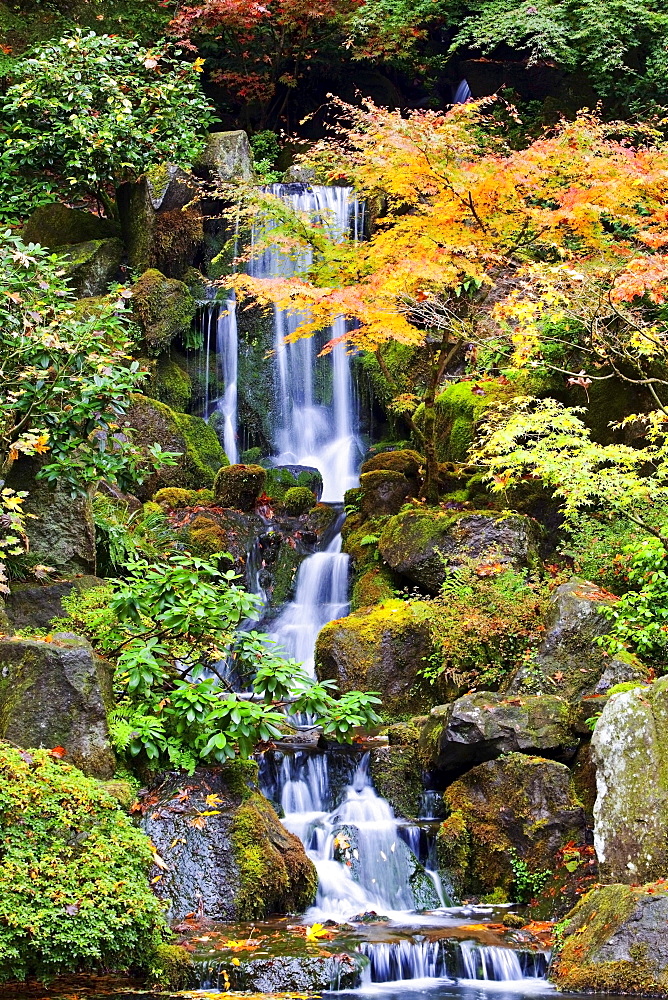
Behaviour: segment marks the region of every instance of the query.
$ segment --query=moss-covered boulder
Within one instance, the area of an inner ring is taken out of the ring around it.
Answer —
[[[513,753],[477,766],[453,783],[444,793],[444,799],[451,813],[440,841],[443,862],[456,858],[460,868],[458,874],[463,892],[490,893],[498,887],[510,892],[514,879],[509,852],[513,852],[536,874],[553,868],[556,852],[570,841],[579,844],[584,842],[585,832],[584,810],[574,794],[569,770],[564,764],[538,757]]]
[[[34,979],[44,982],[63,973],[99,972],[101,968],[118,970],[148,969],[166,931],[160,905],[151,892],[147,876],[153,853],[150,843],[101,784],[43,749],[22,750],[0,743],[0,840],[3,849],[0,870],[0,981]],[[14,997],[22,992],[20,987],[5,994]]]
[[[612,884],[593,889],[582,898],[567,917],[550,971],[550,978],[560,989],[568,992],[629,994],[641,996],[668,996],[668,936],[665,929],[668,922],[668,887],[662,882],[631,887],[625,884]]]
[[[397,576],[387,567],[377,563],[363,570],[354,580],[351,596],[351,610],[355,611],[379,604],[394,597],[398,586]]]
[[[170,776],[159,788],[159,800],[146,809],[142,825],[168,866],[155,886],[156,894],[169,901],[168,919],[177,922],[193,911],[215,920],[248,920],[265,918],[274,913],[300,913],[313,902],[317,884],[316,872],[297,837],[285,830],[272,806],[256,789],[257,766],[251,761],[237,761],[213,770],[199,769],[193,777]],[[206,799],[211,795],[218,796],[214,810]]]
[[[137,496],[143,501],[150,500],[159,489],[170,487],[197,489],[213,486],[216,473],[222,466],[227,464],[227,459],[216,434],[201,418],[172,410],[165,404],[138,394],[131,394],[131,403],[126,416],[126,425],[135,443],[147,449],[157,442],[163,450],[181,453],[176,466],[167,466],[158,472],[151,475],[136,489]]]
[[[13,464],[6,485],[17,491],[27,491],[28,495],[23,506],[26,513],[30,515],[26,523],[31,558],[56,569],[61,576],[72,576],[78,573],[88,575],[95,574],[96,566],[95,533],[91,501],[88,495],[72,497],[69,490],[55,487],[36,477],[43,464],[42,459],[22,457]]]
[[[145,390],[145,394],[164,403],[172,409],[181,412],[187,411],[193,392],[192,379],[190,374],[171,357],[163,355],[149,362],[150,375],[148,384]]]
[[[385,709],[390,712],[424,711],[439,697],[439,685],[432,686],[421,680],[420,672],[427,664],[433,650],[429,625],[421,613],[422,603],[391,600],[377,607],[365,609],[329,623],[319,633],[316,648],[316,669],[319,679],[334,679],[343,692],[357,689],[380,691]]]
[[[249,511],[253,510],[263,490],[267,470],[257,465],[248,465],[236,464],[226,466],[220,470],[215,479],[214,488],[216,502],[224,507],[234,508],[243,511]]]
[[[124,254],[124,248],[121,239],[99,240],[59,247],[57,253],[66,276],[77,297],[82,298],[100,296],[107,292],[109,284],[116,276]]]
[[[197,165],[198,169],[203,169],[212,174],[215,180],[225,183],[240,181],[251,181],[254,177],[253,159],[247,133],[243,129],[211,133],[208,139],[206,147],[200,156]]]
[[[571,726],[571,710],[567,701],[555,695],[509,697],[493,692],[483,691],[465,695],[450,705],[432,710],[432,715],[442,717],[443,724],[434,765],[445,779],[449,780],[476,765],[508,753],[519,752],[567,761],[571,760],[578,749],[579,741]]]
[[[284,465],[266,469],[266,477],[264,485],[264,490],[271,499],[278,502],[283,501],[288,490],[299,487],[309,489],[315,496],[318,501],[322,495],[323,487],[322,475],[316,467],[293,465]],[[250,460],[245,460],[246,464],[250,464]]]
[[[421,472],[424,467],[424,458],[417,452],[411,449],[399,449],[391,451],[383,451],[372,456],[364,462],[361,468],[361,473],[383,470],[399,472],[411,481],[414,487],[420,487]]]
[[[72,209],[60,203],[54,203],[37,208],[24,225],[22,235],[24,242],[38,244],[50,250],[76,244],[83,244],[92,241],[106,241],[119,237],[120,229],[117,223],[83,211]]]
[[[437,594],[451,569],[474,561],[480,564],[495,563],[513,569],[536,568],[539,563],[538,549],[539,531],[537,524],[530,518],[518,514],[484,513],[454,513],[448,510],[413,509],[396,515],[386,523],[380,536],[379,552],[391,569],[430,593]]]
[[[296,486],[287,490],[283,499],[283,507],[286,513],[292,516],[299,516],[308,512],[316,504],[317,500],[315,494],[307,487]]]
[[[96,656],[86,640],[68,633],[57,633],[48,641],[33,639],[0,639],[0,737],[22,747],[44,746],[48,748],[63,747],[69,761],[86,773],[109,779],[114,774],[115,760],[109,738],[107,714],[113,707],[113,669],[110,664]]]
[[[360,510],[363,517],[367,518],[376,516],[397,514],[410,495],[415,495],[416,490],[409,480],[401,472],[388,470],[376,470],[364,473],[360,477]]]
[[[665,877],[668,872],[668,731],[668,678],[662,678],[650,687],[641,687],[611,695],[596,726],[592,740],[592,755],[596,768],[597,796],[594,808],[594,842],[602,872],[611,881],[634,883]]]
[[[626,681],[645,680],[648,675],[646,669],[635,656],[626,653],[609,656],[594,640],[610,631],[610,621],[602,611],[617,598],[589,582],[576,577],[556,589],[552,598],[552,608],[543,641],[535,656],[518,670],[508,686],[510,692],[557,693],[571,701],[577,701],[584,695],[602,695],[612,686]]]
[[[196,304],[187,286],[179,280],[168,278],[154,267],[144,272],[132,288],[132,299],[134,315],[142,330],[149,353],[159,353],[168,347],[177,335],[188,332],[196,310]]]
[[[396,815],[408,819],[419,818],[422,793],[422,784],[423,768],[417,744],[411,745],[392,745],[371,749],[369,757],[369,771],[374,787],[379,795],[390,803]]]

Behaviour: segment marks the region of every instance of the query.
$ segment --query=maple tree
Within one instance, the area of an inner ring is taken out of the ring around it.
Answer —
[[[309,159],[331,183],[349,179],[361,195],[384,205],[367,242],[334,241],[319,221],[295,216],[267,196],[255,196],[251,212],[273,218],[264,236],[292,254],[308,243],[314,250],[312,266],[292,279],[258,279],[239,274],[235,279],[238,290],[303,315],[291,339],[312,335],[342,314],[353,322],[344,339],[354,348],[375,352],[382,367],[382,347],[392,340],[421,347],[427,356],[429,372],[421,399],[400,397],[394,405],[408,411],[427,460],[426,496],[435,497],[437,468],[434,436],[436,393],[453,362],[463,363],[466,350],[500,341],[507,366],[557,370],[570,380],[586,379],[581,367],[583,356],[592,362],[591,378],[610,378],[602,367],[611,362],[621,370],[621,354],[639,364],[662,347],[653,315],[638,309],[639,296],[655,307],[663,302],[666,277],[664,258],[658,251],[668,243],[668,153],[648,135],[618,123],[607,124],[586,111],[520,150],[509,149],[500,126],[488,114],[488,100],[451,108],[447,113],[417,111],[404,115],[366,103],[361,109],[337,102],[346,126],[309,152]],[[636,368],[638,378],[647,382],[649,374]],[[566,337],[562,326],[571,318]]]

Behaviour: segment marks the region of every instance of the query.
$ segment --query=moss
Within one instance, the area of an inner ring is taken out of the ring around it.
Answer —
[[[272,569],[272,578],[271,599],[273,606],[279,606],[292,598],[294,591],[294,585],[302,557],[290,544],[281,544],[278,557]]]
[[[316,504],[316,498],[312,491],[306,487],[297,486],[287,490],[283,500],[283,506],[286,512],[293,516],[298,516],[306,513]]]
[[[206,525],[198,528],[191,526],[187,532],[186,536],[188,548],[195,555],[205,558],[226,551],[226,534],[214,523],[210,521]],[[205,519],[199,519],[200,523]]]
[[[456,895],[461,898],[467,882],[467,875],[470,864],[471,844],[471,837],[464,817],[460,811],[456,810],[440,825],[436,839],[436,850],[439,870],[446,872]]]
[[[189,330],[196,311],[196,304],[189,289],[183,282],[168,278],[157,269],[151,268],[143,273],[132,289],[134,314],[143,331],[149,353],[158,353],[166,348],[177,335],[185,333]]]
[[[120,236],[118,224],[87,212],[71,209],[60,203],[55,203],[37,208],[25,224],[22,235],[26,243],[37,243],[50,250],[77,244],[87,244],[91,241],[105,241]]]
[[[150,960],[148,971],[148,984],[161,989],[179,991],[199,985],[199,977],[192,956],[185,948],[175,945],[161,944],[156,949]]]
[[[192,396],[192,380],[188,372],[183,369],[173,359],[162,356],[153,363],[149,386],[146,392],[147,395],[164,403],[174,410],[179,411],[186,411]]]
[[[360,511],[363,517],[396,514],[402,508],[408,497],[417,494],[417,485],[415,480],[410,480],[400,472],[383,469],[379,469],[363,473],[360,477],[361,500],[360,505]]]
[[[235,813],[232,829],[232,843],[240,875],[240,886],[235,902],[239,919],[248,920],[263,918],[275,912],[302,912],[313,902],[317,887],[317,874],[297,838],[283,829],[274,810],[266,799],[257,793],[252,793]]]
[[[369,760],[369,771],[375,788],[379,795],[390,803],[396,815],[409,819],[417,819],[419,812],[422,789],[422,770],[418,754],[415,746],[402,746],[394,745],[372,751]]]
[[[224,507],[228,507],[248,512],[254,508],[259,497],[262,492],[266,476],[266,470],[260,466],[235,464],[221,469],[215,479],[214,486],[214,492],[217,503]]]
[[[153,502],[158,506],[160,510],[173,510],[187,507],[191,505],[193,491],[175,487],[159,489],[153,498]]]
[[[365,570],[356,578],[353,584],[351,600],[351,610],[355,611],[364,608],[379,604],[394,597],[398,586],[398,578],[385,566],[377,564]]]
[[[191,206],[184,209],[179,208],[161,212],[156,215],[153,233],[153,251],[156,267],[161,270],[168,270],[173,273],[182,275],[187,270],[195,249],[204,239],[203,219],[200,211],[197,207]],[[169,182],[169,175],[167,174],[164,184],[165,188]]]
[[[131,806],[136,797],[136,788],[128,781],[116,778],[109,780],[100,782],[102,788],[126,810]]]
[[[668,995],[668,973],[656,964],[644,945],[638,943],[629,945],[630,960],[601,960],[601,951],[614,934],[626,923],[632,920],[645,896],[657,900],[668,895],[665,883],[640,886],[614,884],[592,889],[567,916],[567,922],[561,935],[555,960],[551,968],[550,977],[562,990],[577,992],[600,992],[663,996]]]
[[[323,486],[322,475],[318,470],[304,468],[299,471],[284,467],[268,468],[264,486],[265,493],[274,501],[282,501],[289,489],[299,487],[309,489],[316,497],[321,495]],[[245,464],[251,464],[256,459],[246,457]],[[251,449],[247,454],[258,452],[261,449]]]
[[[366,460],[360,469],[362,473],[380,470],[387,470],[401,473],[407,477],[414,479],[418,477],[421,469],[424,465],[424,458],[415,451],[408,449],[382,452]]]

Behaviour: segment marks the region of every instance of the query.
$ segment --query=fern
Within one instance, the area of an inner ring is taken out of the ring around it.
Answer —
[[[471,568],[467,566],[461,566],[459,567],[448,567],[448,572],[441,586],[441,595],[457,601],[473,597],[472,574]]]

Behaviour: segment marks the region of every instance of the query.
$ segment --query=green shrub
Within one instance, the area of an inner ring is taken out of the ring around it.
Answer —
[[[43,750],[23,751],[3,743],[0,747],[0,822],[2,863],[0,867],[0,980],[50,976],[80,970],[146,968],[166,933],[161,904],[152,894],[147,877],[154,852],[147,837],[137,829],[100,784]]]
[[[287,513],[296,516],[306,513],[316,504],[316,498],[312,491],[306,487],[297,486],[291,488],[286,491],[283,501],[284,508]]]

